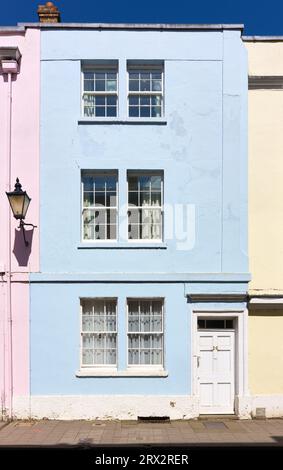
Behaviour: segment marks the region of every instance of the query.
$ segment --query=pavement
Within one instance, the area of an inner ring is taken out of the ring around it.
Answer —
[[[0,422],[0,448],[12,447],[72,447],[113,446],[146,445],[150,444],[154,446],[163,445],[216,446],[254,446],[283,447],[283,419],[245,420],[231,420],[226,419],[217,419],[158,422],[130,421],[66,421],[50,420],[28,421],[15,421],[8,423]]]

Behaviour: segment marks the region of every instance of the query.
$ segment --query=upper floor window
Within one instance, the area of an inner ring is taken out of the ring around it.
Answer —
[[[118,176],[116,171],[82,171],[82,238],[85,242],[86,240],[95,241],[116,240],[117,236],[118,188]]]
[[[163,172],[153,171],[140,172],[128,171],[128,236],[129,240],[147,240],[162,241],[163,223]]]
[[[157,118],[162,117],[163,113],[163,67],[159,66],[128,66],[128,82],[129,86],[128,93],[128,111],[129,117],[152,118]]]
[[[117,67],[113,66],[105,67],[100,66],[92,67],[88,66],[83,68],[83,93],[82,97],[83,105],[83,115],[86,117],[117,117],[118,97],[118,88],[117,84],[118,76],[118,72]]]

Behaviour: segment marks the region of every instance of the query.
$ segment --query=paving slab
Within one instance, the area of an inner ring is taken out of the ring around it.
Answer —
[[[46,420],[36,421],[15,421],[8,423],[0,423],[0,447],[19,446],[45,447],[70,446],[113,445],[137,445],[152,444],[156,445],[163,444],[213,445],[218,446],[229,445],[266,445],[283,447],[283,419],[244,421],[212,418],[204,420],[171,421],[164,423],[157,423],[133,421],[123,421],[119,422],[115,421],[50,421]]]

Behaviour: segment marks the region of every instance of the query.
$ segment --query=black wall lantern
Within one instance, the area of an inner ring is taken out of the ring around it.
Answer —
[[[15,186],[14,191],[10,192],[6,192],[9,202],[11,208],[15,219],[20,220],[20,224],[18,228],[20,228],[23,230],[23,234],[25,245],[28,246],[29,244],[25,236],[25,231],[24,226],[32,226],[34,229],[36,226],[32,224],[27,224],[23,222],[25,218],[31,199],[26,192],[22,190],[22,187],[17,177]]]

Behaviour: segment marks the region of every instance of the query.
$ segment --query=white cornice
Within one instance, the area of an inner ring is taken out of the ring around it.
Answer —
[[[250,297],[249,304],[249,308],[253,310],[264,310],[268,309],[269,310],[278,309],[282,310],[283,308],[283,297],[282,295],[280,296],[273,297],[268,296],[256,297]]]
[[[245,293],[213,293],[209,294],[205,293],[199,293],[195,294],[187,294],[187,298],[192,302],[222,302],[220,301],[227,302],[243,302],[247,301],[247,294]]]
[[[282,42],[283,40],[283,36],[242,36],[242,40],[245,42]]]
[[[249,89],[283,89],[283,76],[249,76]]]
[[[86,29],[109,30],[180,30],[241,30],[245,29],[243,24],[176,24],[158,23],[154,24],[140,23],[42,23],[38,22],[36,23],[18,23],[18,27],[47,29]]]

